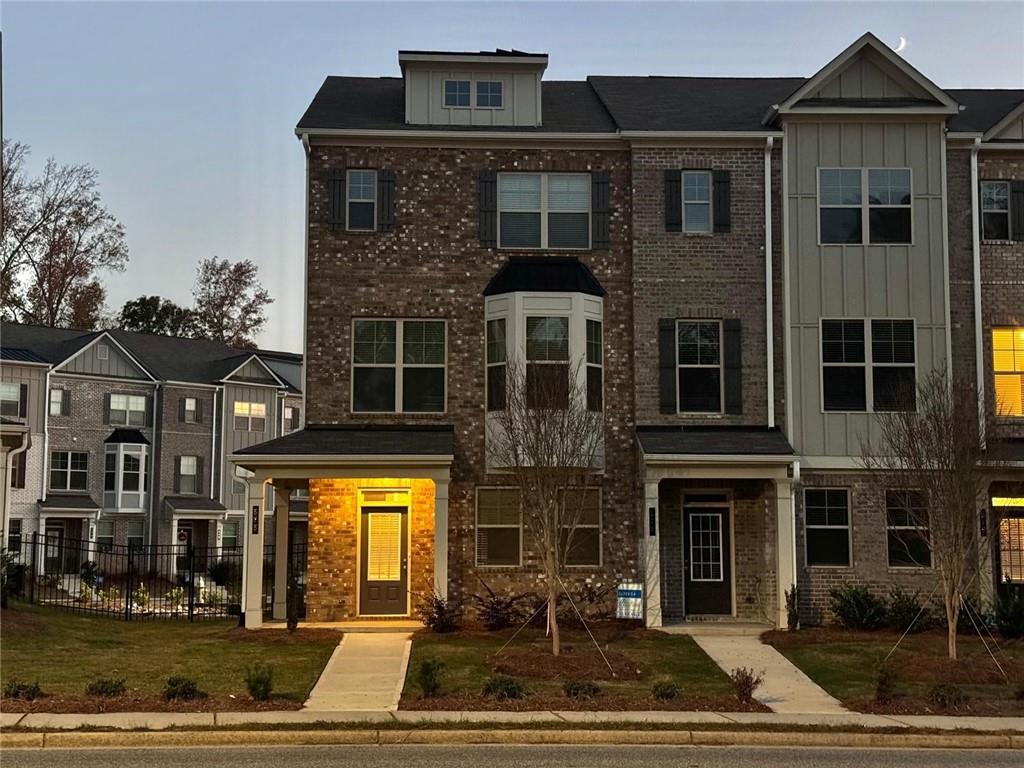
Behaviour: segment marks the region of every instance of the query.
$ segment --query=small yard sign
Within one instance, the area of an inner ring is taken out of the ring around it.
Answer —
[[[630,619],[641,620],[643,616],[643,585],[638,582],[622,582],[617,589],[617,603],[616,618],[621,619]]]

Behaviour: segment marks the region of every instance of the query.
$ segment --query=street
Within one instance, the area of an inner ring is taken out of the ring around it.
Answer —
[[[618,768],[625,765],[642,765],[646,768],[872,768],[966,768],[983,765],[987,768],[1020,767],[1021,753],[1008,750],[911,750],[731,747],[610,746],[603,747],[555,746],[409,746],[359,746],[235,747],[151,749],[7,750],[2,757],[4,768],[51,768],[58,765],[79,768],[126,768],[144,765],[148,768],[254,768],[289,766],[293,768],[393,768],[396,764],[408,768],[476,768],[485,764],[489,768],[533,767],[538,768]]]

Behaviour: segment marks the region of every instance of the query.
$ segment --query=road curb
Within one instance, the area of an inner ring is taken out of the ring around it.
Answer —
[[[835,747],[934,748],[957,749],[1024,749],[1024,737],[994,734],[884,734],[837,732],[820,733],[806,732],[656,730],[650,731],[612,730],[551,730],[517,729],[478,730],[403,729],[399,730],[207,731],[0,733],[0,749],[122,748],[266,745],[355,745],[436,744],[459,745],[487,744],[588,745],[649,745]]]

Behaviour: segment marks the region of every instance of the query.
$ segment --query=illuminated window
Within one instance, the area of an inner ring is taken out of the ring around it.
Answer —
[[[997,413],[1002,416],[1019,417],[1024,416],[1024,328],[998,328],[992,330],[994,383]]]
[[[1001,519],[999,527],[1000,572],[1003,582],[1024,582],[1024,518],[1017,517]]]
[[[266,427],[266,405],[262,403],[256,403],[236,401],[233,406],[234,420],[234,430],[239,431],[250,431],[263,432]]]

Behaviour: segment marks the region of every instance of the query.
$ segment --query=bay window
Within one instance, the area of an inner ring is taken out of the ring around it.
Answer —
[[[143,511],[148,506],[149,484],[149,458],[147,445],[123,443],[107,443],[105,451],[105,461],[103,505],[105,509],[134,510]]]

